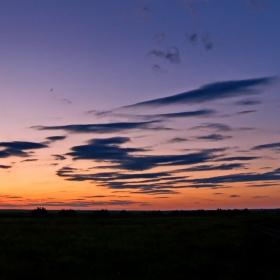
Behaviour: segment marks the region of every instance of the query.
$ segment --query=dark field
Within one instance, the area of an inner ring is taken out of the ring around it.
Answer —
[[[12,217],[6,214],[0,215],[0,279],[89,279],[242,279],[280,279],[280,267],[279,263],[280,241],[276,232],[270,233],[267,228],[280,229],[280,214],[275,212],[258,213],[242,215],[215,215],[210,214],[191,216],[152,215],[136,214],[129,217],[120,217],[116,214],[106,218],[91,217],[86,214],[79,214],[74,217],[60,217],[54,214],[50,217],[42,218],[31,217],[28,213],[18,217]]]

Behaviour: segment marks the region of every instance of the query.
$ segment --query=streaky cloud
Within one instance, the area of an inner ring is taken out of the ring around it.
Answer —
[[[277,143],[272,143],[260,145],[253,147],[252,150],[261,150],[266,149],[279,150],[280,152],[280,142],[275,142]]]
[[[240,80],[229,81],[219,82],[207,84],[197,89],[174,95],[166,97],[150,100],[121,107],[120,109],[140,107],[157,107],[170,105],[191,104],[196,104],[228,98],[250,95],[255,95],[260,93],[260,90],[257,90],[256,87],[267,86],[271,84],[275,79],[275,77],[263,77],[265,78],[260,78]],[[153,54],[157,53],[158,56],[163,55],[159,52],[154,52]]]
[[[170,130],[170,129],[157,125],[161,122],[159,121],[149,121],[145,122],[118,122],[114,123],[94,124],[78,124],[58,126],[34,126],[30,127],[39,130],[63,130],[72,133],[113,133],[139,129],[148,130]]]
[[[232,136],[224,136],[220,134],[209,134],[211,135],[201,136],[197,136],[196,139],[199,140],[206,140],[215,141],[219,141],[232,138]]]
[[[9,169],[13,166],[4,165],[0,165],[0,169]]]

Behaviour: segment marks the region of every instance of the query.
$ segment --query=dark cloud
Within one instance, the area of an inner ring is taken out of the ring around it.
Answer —
[[[165,58],[166,54],[164,51],[158,50],[152,50],[148,52],[147,55],[153,55],[157,57],[164,58]]]
[[[276,169],[276,170],[270,172],[262,173],[251,173],[231,174],[227,175],[217,176],[206,178],[196,179],[190,180],[191,182],[198,183],[230,183],[251,182],[255,182],[262,181],[260,182],[269,181],[276,181],[280,180],[280,169]]]
[[[243,168],[245,167],[244,164],[238,163],[234,163],[232,164],[211,165],[204,165],[192,167],[191,168],[181,169],[180,171],[190,172],[205,171],[222,170],[230,170]]]
[[[234,103],[235,105],[248,106],[257,105],[263,103],[259,100],[253,99],[242,99],[244,100],[240,100]]]
[[[163,127],[158,126],[159,122],[160,121],[149,121],[147,122],[119,122],[115,123],[95,124],[78,124],[74,125],[54,126],[36,126],[30,127],[40,130],[62,130],[73,133],[110,133],[121,132],[130,130],[143,129],[151,130],[168,129]]]
[[[37,149],[49,147],[47,145],[40,143],[30,142],[14,141],[12,142],[0,142],[0,147],[10,148],[11,149],[26,150]]]
[[[193,117],[208,117],[213,116],[216,112],[215,110],[205,109],[201,109],[203,110],[189,111],[174,113],[159,114],[151,115],[147,115],[148,117],[159,118],[176,118]]]
[[[241,196],[238,195],[230,195],[230,198],[237,198]]]
[[[180,62],[180,54],[179,49],[175,46],[174,46],[170,48],[165,52],[166,51],[156,50],[152,50],[147,53],[147,55],[151,55],[164,59],[168,60],[170,63],[177,64]]]
[[[161,190],[154,189],[150,190],[147,190],[133,191],[129,193],[134,194],[144,194],[153,195],[170,194],[179,194],[179,192],[171,190]]]
[[[259,94],[261,90],[257,90],[255,87],[266,86],[272,83],[275,78],[269,77],[261,78],[242,80],[232,81],[218,82],[210,84],[207,84],[197,89],[174,95],[162,98],[155,99],[142,102],[122,107],[120,108],[146,107],[154,107],[170,105],[193,104],[197,104],[222,99],[235,97],[249,95]],[[151,54],[160,56],[162,55],[160,51],[152,51]]]
[[[0,165],[0,169],[9,169],[13,166],[4,165]]]
[[[256,110],[247,110],[245,111],[241,111],[237,113],[237,115],[241,115],[245,114],[254,113],[258,111]]]
[[[45,138],[50,141],[58,141],[63,140],[67,138],[67,136],[52,136]]]
[[[251,198],[257,199],[268,198],[270,196],[254,196]]]
[[[26,157],[31,156],[29,155],[33,152],[25,152],[25,150],[30,150],[44,148],[48,147],[47,145],[40,143],[30,142],[18,141],[15,141],[11,142],[0,142],[0,147],[4,147],[5,149],[0,151],[0,158],[6,158],[11,156]]]
[[[196,44],[198,40],[198,35],[195,33],[190,34],[186,32],[185,34],[186,36],[187,41],[191,42],[192,44]]]
[[[224,124],[218,123],[202,123],[201,125],[190,128],[193,129],[212,129],[218,132],[226,132],[234,130],[229,126]]]
[[[261,158],[260,157],[254,156],[234,156],[232,157],[225,157],[216,159],[215,161],[249,161],[257,159]]]
[[[176,138],[172,138],[172,139],[167,142],[169,143],[176,143],[185,142],[189,140],[187,138],[175,137]]]
[[[94,139],[89,141],[87,145],[76,146],[71,149],[73,151],[66,154],[72,156],[74,160],[82,159],[86,159],[98,161],[109,162],[113,164],[110,168],[118,168],[128,170],[145,170],[160,166],[169,166],[186,165],[206,162],[211,159],[216,158],[210,150],[206,150],[194,153],[177,155],[131,155],[135,153],[148,151],[142,148],[123,148],[119,145],[129,142],[130,139],[125,137],[112,137],[114,138],[100,139]]]
[[[267,187],[276,186],[280,186],[280,182],[278,183],[272,183],[258,184],[254,184],[246,185],[246,187]]]
[[[153,64],[151,68],[152,68],[153,72],[157,75],[162,74],[167,72],[168,71],[162,68],[162,67],[157,64]]]
[[[67,99],[62,99],[61,101],[67,104],[71,104],[73,102],[71,100]]]
[[[55,155],[51,155],[56,159],[54,160],[66,160],[66,157],[62,155],[57,154],[53,154]]]
[[[24,160],[20,161],[22,162],[31,162],[38,161],[38,159],[26,159]]]
[[[172,63],[176,64],[180,62],[180,56],[179,49],[177,47],[173,46],[173,47],[168,49],[166,54],[165,57],[170,63]]]
[[[253,147],[252,150],[258,150],[269,149],[273,150],[280,151],[280,142],[275,142],[277,143],[272,143],[260,145]]]
[[[197,136],[196,139],[199,140],[205,140],[218,141],[232,138],[232,136],[224,136],[220,134],[209,134],[211,135],[201,136]]]

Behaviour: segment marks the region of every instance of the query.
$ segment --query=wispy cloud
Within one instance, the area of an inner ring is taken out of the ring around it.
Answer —
[[[280,151],[280,142],[275,142],[277,143],[270,143],[256,146],[251,149],[253,150],[258,150],[269,149],[273,150]]]
[[[115,123],[93,124],[76,124],[60,126],[34,126],[30,127],[39,130],[62,130],[73,133],[113,133],[139,129],[154,130],[165,129],[167,129],[162,126],[159,125],[160,121],[150,121],[146,122],[119,122]]]
[[[206,140],[215,141],[219,141],[232,138],[232,136],[224,136],[220,134],[212,134],[204,136],[200,136],[194,137],[198,140]]]
[[[170,105],[191,104],[197,104],[212,101],[228,98],[237,97],[242,97],[248,95],[253,95],[260,94],[260,87],[269,85],[276,79],[272,77],[266,77],[264,78],[260,78],[243,80],[231,81],[218,82],[210,84],[205,85],[197,89],[174,95],[166,97],[150,100],[126,106],[119,108],[120,109],[128,108],[145,107],[157,107]],[[153,54],[162,55],[160,52],[153,52]]]
[[[179,49],[175,46],[172,47],[167,49],[167,51],[155,50],[157,49],[152,50],[147,53],[147,55],[151,55],[164,59],[168,60],[170,63],[177,64],[180,62],[180,54]]]

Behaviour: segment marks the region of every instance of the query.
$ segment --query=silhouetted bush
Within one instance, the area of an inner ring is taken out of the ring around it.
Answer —
[[[71,209],[63,209],[58,212],[58,216],[63,217],[74,217],[76,215],[76,211]]]
[[[125,210],[121,210],[119,213],[119,216],[122,217],[130,217],[131,216],[131,212],[129,212]]]
[[[48,211],[43,207],[37,207],[36,209],[32,210],[31,215],[34,217],[48,217],[49,215]]]

